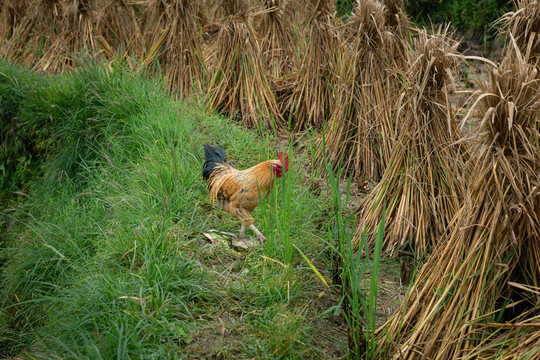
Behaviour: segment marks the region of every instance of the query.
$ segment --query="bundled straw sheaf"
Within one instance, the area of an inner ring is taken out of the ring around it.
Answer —
[[[18,22],[14,23],[7,48],[3,50],[5,56],[24,65],[35,66],[37,70],[48,71],[57,71],[62,70],[73,65],[72,53],[80,51],[86,46],[92,48],[92,25],[95,19],[92,1],[78,2],[71,3],[65,0],[36,0],[26,4],[24,15]]]
[[[275,97],[280,112],[283,118],[289,117],[289,111],[287,102],[290,97],[295,84],[295,77],[298,66],[297,46],[293,34],[290,17],[284,10],[285,6],[285,1],[281,0],[264,0],[262,10],[257,18],[259,18],[257,30],[262,37],[261,44],[262,52],[266,61],[271,89]]]
[[[408,18],[405,11],[405,5],[404,0],[382,0],[381,2],[386,8],[386,13],[385,22],[387,30],[393,34],[397,38],[401,39],[401,41],[395,41],[391,42],[392,49],[389,52],[393,54],[398,62],[407,57],[409,30],[411,30],[411,23]]]
[[[200,34],[200,24],[197,17],[201,11],[199,2],[188,0],[151,0],[145,4],[145,37],[148,51],[144,64],[151,65],[157,60],[168,79],[168,86],[170,90],[175,90],[182,96],[188,96],[195,92],[200,92],[204,87],[205,68],[203,58]]]
[[[408,72],[403,75],[404,91],[400,107],[394,114],[396,123],[392,152],[385,171],[379,184],[364,201],[357,212],[359,226],[356,230],[355,239],[357,244],[365,231],[368,243],[372,245],[375,241],[377,228],[384,211],[386,214],[385,236],[383,243],[383,253],[390,253],[404,250],[411,251],[418,257],[423,257],[435,246],[451,221],[461,204],[464,186],[464,177],[462,160],[466,154],[466,148],[459,143],[460,136],[448,98],[448,85],[454,82],[452,75],[458,63],[456,53],[458,44],[449,38],[446,30],[439,30],[435,35],[429,35],[423,30],[414,42],[414,52],[409,60]]]
[[[296,45],[294,40],[290,22],[284,11],[284,5],[282,0],[264,0],[263,5],[263,11],[258,28],[258,32],[262,37],[262,52],[267,61],[269,74],[271,79],[278,79],[291,73],[297,66]]]
[[[411,25],[405,12],[405,4],[404,0],[381,0],[381,3],[387,8],[386,14],[385,23],[387,27],[393,30],[398,32],[402,35]]]
[[[286,17],[290,19],[293,30],[296,35],[298,40],[307,39],[307,35],[306,30],[307,26],[312,18],[313,14],[313,9],[311,5],[315,4],[313,1],[299,0],[281,0],[283,3],[284,10]],[[298,46],[302,46],[302,50],[304,50],[305,43],[301,42]]]
[[[507,44],[515,43],[523,54],[530,54],[528,57],[531,63],[538,63],[540,60],[540,1],[536,0],[515,0],[516,10],[505,14],[499,22],[501,25],[500,34],[508,39]],[[511,35],[515,40],[515,42],[508,40]]]
[[[140,36],[134,5],[124,0],[107,1],[103,0],[30,0],[13,2],[5,0],[4,7],[0,14],[1,50],[3,56],[41,71],[60,72],[67,70],[75,65],[75,57],[82,53],[97,55],[104,55],[111,60],[114,56],[137,55],[142,51],[142,40]]]
[[[10,51],[10,41],[15,27],[20,23],[24,16],[27,4],[19,0],[0,0],[0,54],[5,57],[7,57]]]
[[[271,129],[277,132],[283,130],[285,126],[269,84],[265,62],[261,55],[261,49],[255,32],[247,20],[248,6],[243,0],[225,0],[222,5],[225,10],[229,14],[220,25],[217,41],[215,43],[215,65],[211,71],[210,82],[207,93],[207,103],[210,109],[235,117],[246,126],[262,129]]]
[[[349,24],[350,35],[347,41],[349,45],[343,56],[343,70],[338,90],[337,105],[326,129],[326,149],[321,149],[317,154],[318,163],[323,163],[324,151],[335,168],[341,167],[346,174],[352,174],[359,181],[369,178],[378,181],[382,175],[393,149],[396,105],[402,87],[397,80],[395,74],[404,71],[406,63],[405,53],[401,51],[395,54],[392,50],[404,48],[405,41],[388,30],[386,25],[387,9],[376,0],[358,0],[354,15]]]
[[[310,0],[314,5],[314,14],[309,26],[308,44],[303,56],[294,89],[288,102],[289,114],[292,124],[292,128],[297,131],[310,128],[322,129],[324,124],[331,115],[335,105],[335,95],[334,90],[338,81],[338,76],[343,42],[341,34],[336,25],[337,21],[334,15],[333,0]]]
[[[43,43],[43,53],[37,61],[35,68],[41,71],[61,72],[76,65],[72,55],[82,52],[87,52],[93,54],[98,54],[100,49],[96,41],[95,28],[98,10],[102,4],[99,0],[81,0],[77,1],[55,0],[41,0],[39,6],[48,15],[43,18],[41,11],[34,13],[30,20],[36,25],[38,29],[33,29],[29,40],[30,50],[26,53],[30,56],[22,62],[29,63],[35,55],[30,54],[40,48],[43,37],[43,32],[47,34]]]
[[[103,51],[105,55],[108,59],[113,59],[116,55],[124,58],[130,56],[134,58],[141,56],[144,51],[144,43],[134,5],[132,0],[115,0],[111,1],[104,1],[97,10],[96,29],[96,34],[100,47],[100,51]]]
[[[540,135],[537,128],[540,118],[540,88],[537,70],[517,49],[517,44],[499,66],[491,67],[489,82],[483,85],[471,114],[477,114],[481,131],[467,167],[472,175],[463,206],[456,215],[447,234],[436,251],[425,264],[401,308],[378,331],[378,344],[381,358],[415,359],[424,356],[430,359],[540,359]]]

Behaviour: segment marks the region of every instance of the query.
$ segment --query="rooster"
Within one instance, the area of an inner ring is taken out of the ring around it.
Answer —
[[[217,199],[220,206],[232,216],[241,220],[241,226],[238,237],[243,238],[246,225],[258,236],[262,244],[267,239],[253,224],[254,220],[250,215],[263,199],[267,197],[273,187],[275,178],[281,178],[283,173],[288,171],[288,158],[283,152],[277,153],[278,160],[269,160],[244,170],[237,170],[228,162],[225,150],[219,147],[213,147],[209,145],[204,145],[205,161],[203,169],[203,178],[208,182],[209,196],[214,203]]]

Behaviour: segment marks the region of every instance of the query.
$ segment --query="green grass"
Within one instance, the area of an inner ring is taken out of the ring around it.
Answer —
[[[356,226],[356,219],[354,214],[348,213],[346,209],[350,194],[351,184],[351,177],[347,182],[343,200],[339,180],[341,173],[334,174],[325,154],[324,159],[327,183],[332,192],[332,209],[334,213],[333,224],[329,229],[329,238],[332,245],[334,264],[334,277],[340,277],[338,281],[341,285],[341,298],[339,302],[344,319],[349,328],[348,344],[350,357],[358,359],[377,359],[374,343],[374,335],[376,328],[376,317],[379,275],[379,269],[381,258],[382,241],[384,236],[385,211],[378,226],[377,237],[374,250],[370,251],[366,238],[366,230],[362,235],[358,250],[353,244],[354,230]],[[325,138],[323,134],[322,144],[325,148]]]
[[[286,359],[326,358],[330,348],[344,356],[347,352],[330,339],[340,335],[321,333],[320,328],[329,329],[322,314],[339,302],[339,290],[330,290],[320,279],[330,282],[332,261],[328,217],[333,199],[324,192],[316,196],[305,183],[304,157],[290,145],[279,145],[271,135],[262,137],[210,114],[196,101],[174,102],[164,90],[164,81],[126,70],[119,62],[108,68],[88,62],[75,73],[59,76],[39,76],[6,63],[0,63],[0,98],[3,136],[12,130],[14,151],[1,158],[4,167],[2,209],[0,216],[0,356],[51,359],[253,358]],[[266,244],[241,253],[210,244],[201,233],[212,228],[236,233],[241,225],[223,211],[212,206],[201,173],[203,160],[202,145],[210,142],[226,147],[230,159],[240,169],[274,157],[280,149],[290,153],[290,172],[278,182],[270,197],[254,212],[255,224],[268,235]],[[32,160],[22,171],[19,159],[23,155]]]

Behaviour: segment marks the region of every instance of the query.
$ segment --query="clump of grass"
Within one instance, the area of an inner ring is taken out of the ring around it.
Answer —
[[[42,174],[39,170],[43,162],[54,150],[54,140],[50,136],[48,123],[21,121],[25,110],[30,105],[28,99],[33,94],[39,94],[41,89],[51,84],[51,78],[47,76],[41,76],[31,73],[20,67],[11,65],[4,61],[0,61],[0,112],[0,144],[0,186],[1,192],[0,205],[9,200],[13,195],[14,191],[24,191],[24,185],[34,176]]]
[[[311,128],[322,129],[332,112],[335,105],[335,94],[334,89],[338,81],[337,76],[341,60],[342,42],[341,34],[336,25],[338,21],[334,15],[333,1],[327,0],[311,0],[314,13],[309,24],[309,41],[301,63],[291,96],[288,102],[290,127],[296,131]]]
[[[273,257],[277,255],[283,264],[288,277],[292,276],[293,266],[294,240],[291,233],[291,220],[293,215],[292,202],[292,190],[293,188],[292,181],[299,181],[294,166],[290,166],[288,173],[281,178],[278,185],[274,189],[274,195],[271,199],[272,203],[270,207],[263,208],[265,212],[264,216],[265,230],[271,234],[267,244],[268,250],[268,254]],[[274,224],[278,228],[273,230],[269,228],[269,224]],[[289,147],[289,154],[293,155]]]
[[[72,76],[56,77],[34,93],[25,94],[24,105],[17,114],[22,123],[33,121],[44,126],[35,130],[48,132],[54,139],[53,150],[48,153],[46,173],[52,175],[53,183],[36,173],[24,192],[28,201],[12,202],[8,214],[11,230],[1,238],[2,260],[0,315],[2,323],[0,339],[3,356],[19,356],[23,350],[27,356],[49,358],[104,358],[114,356],[158,357],[166,353],[180,353],[179,347],[189,341],[199,309],[192,305],[204,301],[207,310],[212,307],[215,290],[209,281],[209,274],[184,252],[173,230],[196,227],[193,218],[200,191],[191,184],[201,175],[198,163],[178,160],[190,153],[194,121],[178,122],[178,109],[162,88],[163,84],[142,75],[131,74],[117,63],[111,68],[87,65]],[[191,214],[180,219],[177,212]],[[181,232],[186,239],[190,232]]]
[[[210,82],[208,88],[206,101],[211,110],[229,115],[248,127],[260,129],[269,129],[275,132],[282,131],[285,124],[279,110],[267,77],[266,65],[261,55],[261,48],[255,33],[248,20],[249,12],[248,6],[244,0],[225,0],[221,3],[227,16],[222,21],[215,45],[215,64],[210,71]]]
[[[349,45],[343,56],[343,68],[338,89],[337,104],[326,130],[327,147],[326,152],[334,167],[342,167],[344,173],[352,175],[358,182],[368,179],[379,180],[388,162],[396,140],[395,128],[396,106],[402,88],[394,74],[405,69],[406,59],[403,49],[405,45],[404,40],[390,32],[386,20],[387,9],[380,2],[368,0],[358,0],[354,14],[347,26],[350,33],[347,41]],[[316,157],[318,163],[322,163],[322,150],[319,150]]]
[[[335,175],[329,162],[325,160],[326,179],[332,194],[332,210],[336,215],[333,221],[332,228],[329,232],[333,253],[333,275],[334,285],[340,286],[341,298],[339,303],[345,320],[348,326],[348,342],[349,356],[356,359],[373,358],[375,351],[375,320],[377,304],[378,286],[378,276],[385,222],[383,217],[378,226],[376,243],[372,263],[369,256],[365,257],[359,256],[354,241],[355,216],[351,213],[347,214],[346,208],[349,198],[351,182],[351,177],[347,183],[344,199],[340,187],[340,169]],[[362,237],[360,246],[362,250],[368,251],[365,232]],[[365,275],[371,270],[371,278]],[[369,293],[364,289],[369,288]]]
[[[168,80],[169,89],[177,91],[182,97],[201,92],[204,88],[206,72],[202,51],[202,47],[200,35],[201,27],[198,17],[202,9],[200,2],[183,0],[173,0],[165,1],[156,0],[148,2],[144,5],[145,35],[148,52],[144,61],[145,66],[152,65],[157,60]]]
[[[35,128],[43,127],[54,146],[51,158],[44,167],[46,177],[53,182],[60,182],[64,179],[77,177],[87,169],[102,161],[103,157],[96,145],[110,140],[126,126],[126,119],[139,113],[149,94],[140,92],[137,87],[125,87],[132,75],[120,71],[120,62],[112,63],[110,70],[93,61],[85,61],[83,66],[72,76],[63,81],[52,82],[50,86],[39,88],[28,96],[29,105],[19,117],[22,124]],[[124,99],[119,102],[116,97],[123,90]],[[131,147],[134,143],[128,142],[125,147]],[[141,79],[146,76],[141,73]],[[161,86],[159,81],[156,86]]]
[[[433,35],[428,35],[426,31],[421,32],[414,42],[414,52],[409,61],[409,70],[404,75],[404,96],[401,106],[396,114],[396,134],[392,154],[381,180],[374,191],[370,193],[358,210],[358,226],[354,240],[358,244],[362,235],[366,231],[368,242],[372,247],[375,242],[377,225],[382,217],[382,212],[387,211],[383,253],[394,253],[398,251],[413,251],[416,256],[422,257],[435,247],[461,205],[464,187],[464,176],[462,160],[466,153],[466,147],[458,142],[461,138],[449,103],[447,85],[453,81],[452,74],[457,64],[456,52],[457,43],[447,37],[447,31],[443,30]]]
[[[500,65],[490,65],[489,81],[481,86],[473,111],[468,115],[480,118],[480,132],[467,167],[472,175],[463,204],[450,224],[448,234],[441,239],[441,244],[422,269],[403,305],[378,332],[379,346],[386,356],[413,357],[420,353],[431,358],[475,358],[523,359],[539,357],[538,336],[538,306],[540,299],[538,291],[540,272],[539,262],[540,184],[540,136],[538,129],[540,106],[537,70],[519,50],[513,45]]]

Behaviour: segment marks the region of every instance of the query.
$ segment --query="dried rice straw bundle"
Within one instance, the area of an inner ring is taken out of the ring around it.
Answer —
[[[157,60],[167,77],[169,90],[177,90],[181,96],[188,96],[194,93],[201,92],[204,87],[205,68],[203,59],[200,32],[200,25],[196,17],[200,12],[200,5],[197,1],[185,0],[151,0],[145,6],[145,36],[148,52],[144,64],[148,66]]]
[[[216,2],[214,1],[202,1],[198,3],[200,4],[198,7],[198,12],[196,16],[201,28],[213,22],[214,20],[212,16],[213,12],[212,13],[212,8],[214,7]]]
[[[357,211],[359,226],[356,230],[354,241],[358,244],[363,233],[366,232],[368,243],[373,246],[376,238],[377,225],[386,211],[385,237],[383,243],[383,253],[390,253],[403,250],[412,250],[418,258],[425,256],[430,249],[434,247],[460,206],[464,187],[462,159],[466,152],[464,146],[459,144],[460,136],[448,98],[447,85],[453,82],[452,74],[459,63],[455,55],[458,44],[447,37],[447,30],[439,30],[435,35],[429,35],[423,30],[414,42],[414,53],[411,57],[408,71],[404,76],[404,93],[401,106],[394,114],[397,120],[395,140],[393,144],[394,149],[380,183],[368,196]]]
[[[391,29],[399,32],[404,33],[411,25],[405,12],[405,5],[404,0],[381,0],[381,3],[387,8],[386,15],[385,24]]]
[[[43,47],[43,54],[34,67],[37,71],[63,72],[75,66],[73,54],[84,52],[95,54],[100,52],[95,35],[95,27],[98,9],[104,4],[99,0],[81,0],[77,1],[59,0],[40,0],[40,7],[46,9],[47,16],[41,18],[44,14],[40,11],[34,14],[38,25],[37,29],[33,29],[30,38],[30,47],[35,51]],[[49,34],[42,46],[44,32]],[[27,63],[34,57],[30,56],[23,61]],[[52,13],[50,18],[48,6],[52,7]],[[39,28],[47,30],[42,32]]]
[[[481,120],[481,132],[468,165],[473,176],[463,205],[454,219],[447,235],[421,271],[401,308],[377,332],[381,358],[415,359],[424,356],[430,359],[536,359],[540,357],[540,137],[538,129],[540,118],[540,88],[537,69],[522,56],[516,46],[515,57],[508,53],[500,66],[491,68],[489,82],[483,85],[475,105]]]
[[[21,10],[23,15],[17,22],[13,21],[12,24],[11,36],[8,42],[4,43],[2,47],[2,55],[12,60],[27,66],[35,65],[38,57],[38,49],[47,49],[53,42],[54,32],[57,27],[57,18],[63,10],[63,0],[35,0],[31,2],[28,1]],[[12,4],[6,3],[7,7],[2,12],[3,17],[9,17],[10,9],[17,13],[17,7]]]
[[[99,8],[97,13],[96,34],[100,44],[100,47],[104,52],[108,59],[112,59],[117,55],[123,58],[129,56],[140,57],[144,51],[144,43],[135,11],[135,3],[131,0],[114,0],[112,1],[107,1]]]
[[[218,61],[217,56],[218,37],[223,19],[215,19],[215,16],[219,13],[218,9],[222,9],[219,5],[212,3],[210,8],[208,10],[208,14],[214,14],[206,19],[208,20],[202,27],[202,48],[203,58],[208,74],[212,74]],[[206,86],[208,84],[210,76],[207,76]],[[210,6],[207,2],[207,7]]]
[[[203,56],[204,62],[209,73],[211,73],[215,67],[217,63],[217,56],[216,58],[218,35],[221,28],[220,23],[215,22],[213,23],[209,23],[202,28],[202,34]]]
[[[392,48],[390,52],[396,57],[396,61],[400,63],[407,58],[409,30],[411,29],[411,23],[408,18],[405,11],[405,5],[404,0],[381,0],[382,4],[386,7],[386,17],[385,22],[387,30],[393,34],[397,38],[401,40],[391,42]]]
[[[216,56],[218,35],[221,27],[219,20],[214,19],[217,13],[217,9],[219,8],[216,4],[207,2],[206,6],[208,9],[207,13],[212,14],[212,16],[208,16],[201,20],[202,34],[202,39],[203,57],[205,65],[209,72],[211,72],[217,62]]]
[[[290,21],[291,27],[296,37],[297,41],[302,40],[307,40],[309,24],[314,13],[312,6],[314,3],[313,1],[299,0],[284,0],[284,4],[283,4],[285,15]],[[304,51],[307,44],[306,41],[302,41],[297,44],[301,53]]]
[[[14,29],[21,21],[24,18],[25,12],[29,5],[23,1],[17,0],[0,0],[0,55],[7,57],[10,52],[10,42]]]
[[[293,128],[297,131],[312,127],[318,129],[322,129],[327,120],[331,116],[335,103],[334,89],[338,81],[338,67],[341,61],[342,41],[341,35],[336,26],[337,20],[334,15],[333,0],[311,0],[316,4],[314,16],[310,24],[309,42],[300,67],[295,87],[288,104]]]
[[[6,57],[17,59],[25,65],[30,65],[40,71],[63,72],[75,65],[74,54],[84,52],[94,54],[101,54],[105,52],[111,59],[122,43],[127,50],[133,50],[138,38],[137,22],[133,7],[124,0],[107,1],[103,0],[35,0],[33,6],[26,4],[24,9],[31,9],[15,26],[8,46],[3,51]],[[142,43],[138,41],[138,50],[142,49]]]
[[[522,316],[525,320],[512,323],[491,323],[487,324],[481,328],[485,339],[474,349],[466,351],[466,359],[496,359],[500,360],[531,359],[536,359],[540,358],[540,309],[538,308],[532,309]],[[529,291],[539,293],[540,288],[529,288]]]
[[[289,74],[296,69],[297,65],[296,46],[294,40],[290,22],[283,10],[284,6],[284,1],[280,0],[264,0],[261,18],[258,28],[258,33],[262,35],[262,52],[268,63],[268,69],[271,80],[278,79]]]
[[[538,63],[540,60],[540,1],[536,0],[515,0],[516,10],[505,14],[499,22],[501,24],[500,35],[507,38],[507,46],[513,46],[513,42],[510,38],[510,34],[515,39],[515,43],[523,54],[530,53],[529,60],[532,63]]]
[[[278,108],[283,119],[290,119],[289,104],[293,91],[296,85],[296,72],[293,72],[280,78],[274,79],[270,82],[271,89],[275,97]]]
[[[298,67],[297,47],[293,35],[290,18],[284,10],[287,1],[279,0],[264,0],[260,16],[257,30],[262,36],[261,49],[266,60],[271,88],[275,96],[278,107],[283,117],[286,118],[289,116],[287,102],[291,95],[294,88],[296,72]]]
[[[270,129],[276,132],[283,130],[285,126],[267,78],[266,64],[261,56],[261,49],[254,30],[249,24],[247,18],[248,8],[244,0],[224,0],[222,5],[226,13],[230,14],[221,24],[215,48],[216,63],[211,72],[206,101],[210,109],[236,118],[246,126],[259,129]]]
[[[317,163],[324,164],[324,151],[335,169],[342,168],[345,174],[352,174],[359,182],[367,178],[379,181],[393,148],[394,124],[395,105],[401,89],[395,76],[397,68],[405,69],[406,60],[391,51],[398,46],[392,43],[403,41],[385,29],[386,8],[376,0],[357,0],[356,10],[349,24],[350,35],[346,43],[350,44],[343,57],[344,68],[338,90],[338,98],[337,105],[326,129],[326,149],[320,148],[316,155]],[[401,59],[399,64],[397,59]]]

